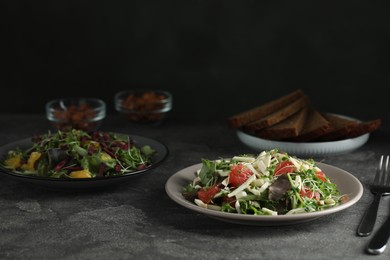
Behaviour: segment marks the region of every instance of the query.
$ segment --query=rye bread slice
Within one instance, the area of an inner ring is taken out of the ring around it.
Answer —
[[[250,123],[256,121],[269,115],[277,111],[286,106],[292,102],[306,95],[304,93],[300,88],[286,95],[259,106],[232,116],[228,120],[228,126],[231,128],[238,128]]]
[[[261,138],[273,140],[279,140],[298,136],[301,132],[308,112],[308,108],[306,107],[284,120],[278,123],[273,126],[266,128],[256,132],[255,135]]]
[[[326,134],[320,136],[314,141],[332,141],[341,139],[342,136],[345,136],[358,126],[359,122],[358,120],[352,119],[346,117],[328,113],[323,113],[324,118],[330,122],[332,126],[332,130]]]
[[[255,133],[255,132],[265,128],[268,127],[272,126],[286,119],[296,113],[303,108],[307,106],[309,102],[309,98],[306,96],[304,96],[293,102],[271,114],[265,117],[253,122],[243,126],[244,131],[248,132],[249,133]]]
[[[289,141],[300,142],[307,142],[312,140],[331,131],[332,129],[331,123],[322,116],[320,112],[313,108],[310,108],[303,127],[301,134],[295,137],[293,137],[288,139]]]
[[[350,138],[354,138],[362,135],[368,133],[370,133],[380,128],[380,127],[382,123],[381,119],[378,118],[373,120],[368,121],[360,122],[356,127],[352,128],[350,132],[345,135],[340,137],[340,138],[345,139]]]

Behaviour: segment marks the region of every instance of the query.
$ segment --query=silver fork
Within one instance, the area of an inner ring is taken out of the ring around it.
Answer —
[[[358,227],[357,232],[357,236],[369,236],[373,229],[377,216],[378,209],[381,197],[386,193],[390,191],[390,185],[386,186],[386,173],[388,173],[389,161],[389,156],[386,157],[386,161],[384,164],[384,156],[382,155],[377,169],[374,181],[370,188],[371,192],[375,194],[374,200],[364,214]],[[387,182],[390,182],[390,177],[388,177]]]
[[[390,236],[390,214],[387,219],[378,230],[375,234],[372,239],[369,243],[367,247],[367,252],[371,254],[379,254],[383,253],[385,249]],[[375,191],[376,189],[378,193],[382,193],[389,192],[390,190],[390,171],[388,167],[389,160],[389,156],[388,155],[386,161],[385,170],[380,172],[384,173],[380,176],[380,185],[375,186]]]

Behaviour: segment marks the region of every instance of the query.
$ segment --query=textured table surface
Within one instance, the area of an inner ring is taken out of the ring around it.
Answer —
[[[250,226],[226,223],[189,210],[175,203],[167,196],[164,186],[169,177],[176,172],[188,166],[199,163],[201,158],[211,158],[226,157],[242,153],[253,152],[239,141],[234,131],[227,128],[226,121],[208,122],[174,121],[170,119],[159,126],[132,126],[119,117],[109,115],[103,123],[101,130],[112,131],[146,136],[163,142],[169,148],[169,155],[162,165],[149,174],[134,179],[121,185],[95,191],[83,192],[52,191],[19,182],[4,175],[0,175],[0,259],[224,259],[366,259],[370,257],[363,251],[371,237],[356,237],[356,229],[365,208],[371,203],[373,196],[368,189],[368,185],[373,179],[378,158],[383,154],[389,153],[390,133],[385,127],[371,134],[369,141],[362,147],[355,151],[344,155],[330,156],[315,159],[341,168],[351,173],[361,181],[364,187],[364,193],[359,202],[343,211],[302,224],[272,227]],[[1,115],[0,138],[0,145],[28,137],[35,133],[45,133],[50,127],[42,115]],[[389,214],[390,197],[384,197],[381,203],[375,228],[376,230]],[[374,258],[378,259],[389,259],[390,248],[383,254]]]

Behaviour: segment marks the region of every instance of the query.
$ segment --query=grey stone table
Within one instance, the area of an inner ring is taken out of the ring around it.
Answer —
[[[177,121],[170,119],[159,126],[132,126],[119,117],[109,115],[103,123],[101,130],[106,130],[141,135],[156,139],[166,144],[170,152],[163,164],[150,173],[117,186],[95,191],[76,192],[53,191],[22,183],[0,174],[0,259],[369,259],[390,259],[390,248],[381,256],[370,256],[365,254],[364,249],[370,238],[356,237],[356,229],[363,212],[373,199],[373,195],[368,191],[368,185],[373,179],[378,158],[382,154],[390,153],[389,132],[385,125],[378,131],[371,134],[369,141],[362,147],[355,151],[344,155],[323,157],[315,159],[341,168],[355,175],[364,185],[364,193],[360,201],[346,210],[302,224],[272,227],[250,226],[226,223],[191,211],[175,203],[167,196],[164,186],[168,178],[180,169],[200,162],[200,158],[211,158],[226,157],[242,153],[253,152],[239,141],[234,131],[227,128],[225,121],[205,122]],[[50,127],[42,115],[0,115],[0,145],[28,137],[35,133],[45,133]],[[382,199],[375,230],[384,222],[389,212],[390,196]]]

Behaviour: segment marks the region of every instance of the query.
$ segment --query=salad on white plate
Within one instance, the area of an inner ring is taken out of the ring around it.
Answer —
[[[282,215],[295,214],[319,211],[339,205],[345,196],[341,195],[337,187],[316,164],[312,159],[304,160],[274,149],[265,151],[257,155],[246,154],[227,159],[212,160],[202,159],[202,168],[196,171],[194,180],[182,189],[183,197],[201,207],[213,210],[240,214],[257,215]]]

